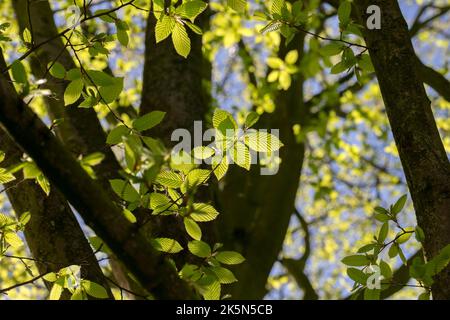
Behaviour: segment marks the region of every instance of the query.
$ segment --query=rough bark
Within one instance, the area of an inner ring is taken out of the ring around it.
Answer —
[[[170,138],[175,129],[184,128],[193,133],[194,121],[203,120],[207,109],[207,102],[208,98],[203,87],[204,76],[209,73],[208,68],[202,54],[202,37],[189,31],[189,36],[191,40],[191,52],[186,59],[177,54],[170,37],[156,44],[155,33],[156,18],[150,12],[147,21],[145,60],[143,75],[143,86],[140,113],[144,114],[156,110],[167,112],[164,122],[159,125],[151,131],[151,135],[161,138],[169,147],[174,144]],[[201,17],[201,25],[207,25],[207,19],[204,12]]]
[[[47,196],[35,182],[30,180],[17,183],[24,178],[21,172],[15,174],[16,180],[6,185],[8,198],[18,218],[26,211],[31,212],[31,218],[25,229],[25,237],[40,274],[44,274],[48,272],[57,272],[62,268],[71,265],[81,265],[81,276],[85,279],[91,280],[104,286],[112,297],[102,272],[87,240],[67,202],[59,191],[51,185],[51,193]],[[4,130],[0,128],[0,150],[6,153],[6,158],[2,165],[7,166],[18,164],[23,154],[22,150],[11,139]],[[3,57],[0,51],[0,69],[4,69],[5,65]],[[61,298],[69,298],[68,292],[64,292]],[[46,282],[46,286],[50,288],[51,284]]]
[[[156,298],[167,299],[177,298],[182,299],[193,297],[192,291],[185,282],[179,279],[175,271],[162,255],[155,251],[143,235],[136,230],[135,226],[128,222],[120,210],[111,200],[98,183],[90,178],[73,157],[63,146],[33,111],[26,106],[19,98],[8,80],[1,74],[0,79],[0,122],[14,140],[35,162],[47,177],[64,195],[80,214],[84,220],[105,242],[148,291],[153,293]]]
[[[97,178],[105,188],[110,188],[108,180],[116,178],[121,168],[110,148],[106,144],[106,136],[94,109],[78,108],[77,103],[70,106],[64,106],[64,99],[62,98],[68,82],[53,78],[46,70],[49,63],[59,61],[67,71],[77,67],[61,38],[57,38],[37,50],[30,58],[31,71],[36,78],[43,78],[47,80],[45,86],[52,91],[57,98],[52,96],[45,99],[50,115],[53,119],[65,119],[56,129],[58,136],[74,155],[85,155],[96,152],[102,152],[106,158],[98,165],[94,167]],[[27,27],[32,33],[34,42],[38,44],[58,34],[49,2],[45,0],[14,0],[12,2],[21,32]],[[30,14],[28,20],[28,9]]]
[[[397,1],[365,0],[356,0],[355,4],[360,18],[363,23],[366,18],[366,8],[370,5],[377,5],[381,8],[382,16],[382,30],[364,30],[364,35],[376,72],[387,113],[414,205],[419,226],[425,231],[426,237],[424,245],[426,257],[429,259],[433,257],[445,246],[450,243],[450,164],[439,134],[427,96],[418,69],[411,66],[416,65],[416,56],[409,35],[407,25],[402,15]],[[436,277],[432,290],[434,299],[450,299],[450,267],[448,267]]]
[[[31,71],[36,78],[43,78],[47,79],[45,86],[55,94],[45,99],[46,105],[50,115],[53,119],[64,118],[64,122],[56,128],[58,136],[74,155],[86,155],[96,152],[104,153],[105,157],[101,163],[93,168],[97,178],[113,199],[118,200],[109,183],[110,179],[120,178],[121,167],[111,149],[106,143],[106,136],[94,110],[90,109],[78,108],[76,104],[66,107],[62,98],[68,82],[53,78],[46,70],[49,63],[56,61],[60,62],[68,71],[76,66],[70,53],[60,38],[59,38],[43,46],[30,57]],[[48,1],[37,1],[19,0],[12,1],[21,32],[27,27],[32,33],[34,42],[38,44],[58,34],[54,21],[52,9]],[[120,285],[128,290],[145,295],[133,280],[128,278],[126,270],[121,270],[120,263],[113,255],[110,260],[113,273]]]

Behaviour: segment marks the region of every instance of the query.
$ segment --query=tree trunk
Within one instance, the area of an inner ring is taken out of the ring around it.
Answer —
[[[137,278],[148,291],[153,293],[156,298],[167,299],[177,298],[182,299],[193,297],[192,291],[184,281],[180,280],[176,272],[161,254],[157,253],[146,239],[124,216],[121,211],[111,200],[99,184],[90,178],[73,157],[54,136],[51,132],[33,111],[20,100],[10,83],[4,76],[0,74],[0,122],[10,135],[36,163],[45,175],[65,196],[77,210],[86,222]]]
[[[207,103],[208,99],[206,91],[203,87],[203,80],[210,81],[210,79],[205,79],[204,75],[209,73],[207,70],[209,66],[203,57],[202,50],[202,37],[189,31],[189,36],[191,40],[191,52],[186,59],[177,54],[170,37],[157,44],[156,45],[155,32],[156,19],[153,13],[149,13],[147,21],[145,60],[143,75],[143,86],[140,113],[144,114],[156,110],[164,111],[167,113],[163,123],[151,130],[151,135],[162,139],[168,147],[175,144],[170,140],[173,130],[183,128],[193,133],[194,121],[202,121],[208,109]],[[208,14],[204,13],[198,18],[201,19],[200,25],[207,25]]]
[[[43,78],[47,80],[45,86],[59,98],[47,97],[45,101],[52,119],[65,119],[62,123],[55,128],[61,140],[75,156],[88,154],[96,152],[102,152],[106,158],[98,165],[93,168],[99,181],[106,188],[110,191],[109,179],[117,178],[121,168],[110,148],[106,143],[106,136],[93,108],[78,108],[77,104],[65,107],[63,96],[69,82],[54,78],[46,71],[49,63],[59,61],[67,71],[77,67],[61,38],[57,38],[37,50],[30,58],[31,71],[37,79]],[[53,16],[53,12],[47,0],[14,0],[12,2],[21,31],[27,28],[32,32],[33,40],[38,44],[58,34]],[[28,17],[28,10],[30,10],[30,21]]]
[[[382,20],[381,30],[364,30],[364,35],[376,72],[388,116],[414,205],[419,226],[425,231],[426,237],[424,245],[426,257],[430,259],[439,253],[441,249],[450,243],[450,164],[439,134],[427,96],[416,63],[416,56],[409,35],[407,25],[403,17],[397,1],[373,0],[359,0],[355,1],[361,21],[365,25],[366,17],[366,8],[370,5],[378,5],[381,9]],[[432,291],[434,299],[450,299],[450,267],[446,267],[435,279]]]
[[[112,190],[109,183],[109,179],[121,178],[119,173],[122,169],[110,147],[106,143],[106,136],[94,110],[92,109],[78,108],[77,104],[65,106],[62,98],[68,82],[53,78],[46,70],[49,63],[56,61],[60,62],[67,71],[76,67],[76,66],[69,52],[59,37],[39,49],[30,58],[31,71],[36,78],[43,78],[47,80],[45,87],[50,90],[59,98],[47,97],[45,101],[47,108],[52,119],[64,118],[64,120],[56,129],[58,136],[74,155],[86,155],[96,152],[104,153],[105,157],[101,163],[93,168],[98,180],[114,200],[119,200]],[[24,0],[12,1],[21,32],[27,27],[32,33],[34,42],[38,44],[58,34],[53,16],[53,12],[48,1]],[[117,258],[112,256],[110,261],[114,276],[121,286],[131,291],[145,295],[141,288],[131,279],[127,277],[127,271],[123,270]],[[28,9],[30,14],[30,19],[28,19]]]
[[[81,265],[81,276],[85,279],[91,280],[104,286],[112,297],[102,272],[87,240],[67,202],[59,191],[52,184],[50,193],[48,197],[35,182],[30,180],[16,184],[24,178],[22,173],[15,173],[16,180],[6,185],[8,198],[18,218],[25,212],[29,211],[31,215],[30,222],[26,225],[25,232],[27,243],[41,275],[50,272],[58,272],[61,268],[73,265]],[[6,159],[2,164],[9,166],[19,163],[23,153],[21,149],[14,143],[4,130],[0,128],[0,149],[6,153]],[[0,51],[0,69],[4,69],[5,65],[3,57]],[[62,298],[70,298],[67,291],[62,294]],[[51,284],[46,282],[46,286],[50,288]]]

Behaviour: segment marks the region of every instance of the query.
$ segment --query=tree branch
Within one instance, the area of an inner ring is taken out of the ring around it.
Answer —
[[[81,215],[85,221],[108,246],[124,263],[128,268],[141,282],[144,287],[158,298],[172,299],[177,298],[184,299],[193,297],[192,290],[179,277],[162,255],[155,251],[150,244],[123,215],[120,209],[111,201],[106,193],[89,176],[54,136],[41,120],[18,97],[9,81],[2,75],[0,79],[0,122],[17,143],[31,156],[46,176],[62,192]]]

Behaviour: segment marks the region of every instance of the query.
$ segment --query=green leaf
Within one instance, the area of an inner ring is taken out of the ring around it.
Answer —
[[[241,13],[245,12],[247,5],[247,1],[245,0],[227,0],[227,6],[240,13]]]
[[[396,241],[399,244],[405,243],[406,242],[411,238],[413,229],[409,227],[410,228],[405,228],[405,231],[409,231],[407,232],[400,231],[397,235],[396,237],[398,237]]]
[[[173,202],[174,202],[178,205],[182,205],[183,203],[183,196],[179,195],[181,194],[176,191],[176,190],[168,188],[167,191],[169,195],[169,196]]]
[[[225,268],[221,267],[211,267],[210,270],[216,275],[218,279],[221,284],[228,284],[236,282],[237,280],[234,275],[231,271]]]
[[[83,87],[84,89],[84,84],[82,79],[77,79],[70,82],[65,91],[64,96],[64,100],[65,106],[67,106],[75,103],[80,97],[82,93]]]
[[[102,286],[101,285],[91,281],[87,280],[81,280],[81,285],[84,289],[87,294],[93,297],[100,299],[104,299],[108,298],[108,295],[106,289]]]
[[[251,149],[255,151],[262,152],[271,152],[279,150],[284,144],[274,135],[267,132],[261,131],[253,131],[245,134],[244,137],[244,143]]]
[[[389,215],[389,211],[382,207],[378,206],[376,207],[374,208],[376,209],[374,209],[376,213],[381,214]]]
[[[23,241],[21,239],[15,232],[11,231],[8,231],[3,233],[4,239],[10,246],[14,248],[18,248],[22,246],[23,245]]]
[[[111,186],[115,193],[119,195],[123,200],[130,202],[134,202],[139,200],[140,199],[140,195],[139,194],[133,186],[128,182],[123,180],[118,179],[114,179],[109,181]]]
[[[177,53],[185,58],[189,55],[191,48],[191,42],[184,25],[180,24],[181,23],[176,23],[173,29],[172,34],[172,39],[175,49]]]
[[[423,243],[425,239],[425,234],[421,227],[417,226],[416,225],[415,232],[415,237],[417,241]]]
[[[272,5],[270,9],[270,13],[275,14],[281,15],[282,14],[282,10],[285,5],[286,5],[284,0],[273,0]]]
[[[391,210],[391,213],[395,216],[403,209],[407,199],[407,195],[406,194],[402,196],[396,201],[396,202],[393,206]]]
[[[47,196],[50,194],[50,184],[49,182],[43,174],[40,174],[36,179],[37,182]]]
[[[202,294],[204,299],[207,300],[218,300],[220,299],[221,291],[221,287],[220,282],[216,281],[214,281],[208,285],[203,291]]]
[[[141,137],[145,144],[151,151],[153,154],[157,155],[161,155],[165,153],[166,151],[164,144],[160,141],[160,140],[149,137]]]
[[[155,182],[160,184],[166,187],[173,188],[178,188],[182,185],[183,181],[182,177],[178,174],[172,171],[161,171],[156,178]]]
[[[214,220],[218,215],[219,214],[214,207],[208,204],[202,203],[194,203],[193,206],[193,211],[190,215],[190,219],[191,217],[194,221],[201,222],[206,222]]]
[[[31,213],[28,211],[26,212],[25,212],[21,215],[19,219],[19,223],[23,225],[24,226],[30,221],[31,217]]]
[[[119,96],[123,89],[123,86],[124,78],[122,77],[118,78],[112,78],[113,80],[113,84],[105,86],[101,86],[99,89],[99,93],[102,99],[102,102],[108,104],[114,102]]]
[[[14,223],[14,221],[9,217],[5,215],[0,213],[0,228],[2,228],[7,225],[11,223]]]
[[[259,119],[259,114],[255,112],[251,111],[246,117],[245,122],[245,126],[246,128],[250,128],[255,124],[256,124]]]
[[[66,71],[64,67],[61,63],[57,62],[50,62],[48,66],[50,74],[55,78],[60,79],[64,79],[66,75]]]
[[[217,108],[214,112],[212,119],[213,126],[214,128],[219,130],[225,137],[226,135],[226,130],[234,130],[238,129],[238,128],[237,124],[232,115],[232,114],[227,111]]]
[[[386,261],[381,260],[379,264],[380,269],[381,273],[384,277],[385,279],[389,279],[392,278],[393,274],[392,270],[388,263],[384,262]]]
[[[198,240],[193,240],[188,243],[188,248],[191,253],[201,258],[206,258],[210,256],[211,256],[211,250],[210,246],[206,243],[202,241]]]
[[[80,79],[82,77],[82,73],[81,73],[80,69],[76,68],[69,70],[66,75],[66,79],[70,81],[77,80],[75,79]],[[88,73],[89,75],[89,72]]]
[[[221,251],[216,254],[215,257],[218,261],[224,264],[232,265],[239,264],[245,261],[245,259],[240,253],[232,251]]]
[[[28,81],[26,71],[24,66],[22,62],[18,60],[17,60],[12,63],[11,68],[12,76],[15,81],[19,83],[26,84]]]
[[[166,196],[160,193],[152,193],[150,196],[150,209],[152,209],[154,215],[164,212],[176,210],[178,208],[177,204],[172,201]],[[172,212],[168,212],[169,214]]]
[[[152,245],[156,250],[168,253],[177,253],[183,250],[183,248],[176,240],[168,238],[154,238],[156,239],[151,239],[151,243]]]
[[[27,28],[25,28],[22,35],[23,37],[24,42],[28,44],[31,44],[32,42],[32,35],[29,29]]]
[[[375,219],[381,222],[386,222],[392,219],[386,214],[382,213],[378,213],[375,215]]]
[[[351,255],[346,257],[341,260],[342,262],[343,263],[350,266],[364,266],[368,265],[370,261],[369,260],[366,255]]]
[[[198,26],[188,21],[185,21],[185,24],[194,32],[199,35],[202,35],[203,33],[202,29]]]
[[[292,50],[288,52],[285,57],[285,61],[287,64],[291,64],[291,65],[296,63],[298,59],[298,51],[296,50]]]
[[[350,22],[351,9],[351,3],[348,1],[342,1],[338,8],[338,17],[341,24],[345,26],[346,25]]]
[[[195,147],[192,151],[193,156],[198,159],[207,159],[213,156],[215,152],[213,148],[202,146],[198,146],[200,147]]]
[[[172,17],[165,15],[163,15],[157,22],[155,28],[155,33],[156,43],[158,43],[162,41],[168,37],[172,32],[175,26],[176,22],[176,20]]]
[[[187,189],[191,189],[205,183],[209,180],[211,174],[211,170],[201,169],[193,169],[188,173],[187,178]]]
[[[123,213],[125,217],[128,221],[132,223],[136,223],[137,221],[136,217],[134,215],[131,211],[127,209],[123,209]]]
[[[117,29],[117,38],[120,43],[122,46],[127,47],[129,42],[129,38],[128,33],[126,30],[122,29]]]
[[[421,293],[418,298],[418,300],[430,300],[430,292],[428,291]]]
[[[280,58],[276,57],[268,57],[267,60],[267,64],[270,68],[275,69],[279,69],[283,67],[283,62]]]
[[[112,12],[107,14],[105,13],[111,11],[108,9],[99,9],[101,10],[96,10],[94,13],[95,16],[99,16],[100,19],[104,21],[109,23],[113,23],[117,20],[114,19],[117,19],[117,16],[115,12]]]
[[[366,253],[372,250],[376,247],[376,244],[370,243],[372,244],[369,244],[365,245],[358,249],[357,253]]]
[[[179,15],[184,18],[190,19],[192,23],[200,13],[201,14],[208,6],[205,2],[197,0],[193,0],[191,1],[185,2],[176,9],[175,13]]]
[[[120,125],[115,128],[111,130],[107,137],[107,144],[112,145],[114,145],[122,142],[122,138],[127,135],[128,135],[130,131],[127,127],[123,125]]]
[[[378,238],[378,242],[383,244],[388,234],[389,230],[389,223],[387,222],[385,222],[381,227],[379,231]]]
[[[167,113],[160,111],[153,111],[149,113],[148,113],[143,116],[140,117],[133,122],[133,128],[139,131],[145,131],[150,129],[161,123]]]
[[[57,276],[56,273],[52,272],[51,272],[49,273],[48,273],[44,276],[43,277],[44,280],[50,282],[55,282],[57,280]]]
[[[291,85],[292,81],[292,79],[289,73],[285,71],[280,71],[279,76],[279,83],[282,89],[287,90],[288,90]]]
[[[427,271],[433,276],[441,272],[450,262],[450,244],[440,250],[439,254],[434,257],[427,265]]]
[[[115,78],[102,71],[94,70],[88,70],[87,73],[90,81],[92,81],[95,85],[100,87],[114,85],[115,81]]]
[[[338,74],[343,72],[350,68],[349,67],[347,63],[344,62],[346,61],[341,61],[332,67],[331,72],[333,74]]]
[[[184,224],[186,231],[192,238],[196,240],[200,240],[202,236],[202,232],[200,226],[193,220],[189,218],[184,218]]]
[[[283,22],[276,20],[274,21],[270,21],[265,27],[260,30],[260,33],[264,34],[270,32],[278,30],[284,25]]]
[[[334,56],[342,52],[343,48],[342,44],[341,44],[334,42],[326,45],[319,49],[320,54],[327,57],[330,56]]]
[[[81,162],[83,165],[94,166],[98,165],[99,164],[104,160],[105,156],[103,153],[99,152],[95,152],[82,158]]]
[[[388,252],[388,256],[391,258],[393,258],[398,255],[399,251],[399,249],[398,245],[394,243],[395,244],[392,244]]]
[[[348,268],[347,271],[347,275],[354,281],[362,285],[366,285],[368,277],[369,276],[362,271],[358,269],[354,268]]]
[[[59,300],[59,299],[61,296],[63,289],[63,287],[56,283],[54,283],[50,292],[49,296],[49,300]]]
[[[0,168],[0,184],[5,184],[15,180],[15,179],[14,175],[6,171],[6,169],[2,168]]]
[[[364,293],[364,300],[380,300],[380,289],[373,289],[365,288]]]
[[[228,157],[217,156],[212,159],[212,168],[214,173],[216,177],[219,181],[224,177],[228,170],[229,165],[228,164]]]
[[[372,73],[375,71],[370,57],[369,54],[363,54],[358,61],[358,63],[359,67],[365,72],[368,73]]]
[[[232,158],[235,164],[247,170],[250,170],[251,164],[251,155],[249,150],[245,144],[239,141],[235,143],[232,153]]]
[[[83,291],[81,287],[77,287],[71,296],[70,300],[85,300],[85,296]]]
[[[267,77],[267,82],[271,83],[277,81],[280,76],[280,71],[276,70],[275,70],[270,73],[269,74]]]

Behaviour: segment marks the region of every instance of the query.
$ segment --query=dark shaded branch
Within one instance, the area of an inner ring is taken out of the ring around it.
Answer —
[[[0,294],[5,294],[9,291],[25,285],[33,283],[38,280],[43,278],[46,274],[42,274],[40,275],[35,277],[29,280],[19,283],[3,289],[0,289]]]
[[[422,21],[421,21],[420,17],[421,18],[423,14],[428,8],[432,7],[434,6],[430,4],[422,7],[418,14],[409,31],[411,37],[415,36],[416,35],[422,30],[425,28],[432,22],[444,15],[448,12],[450,11],[450,6],[446,6],[441,8],[438,8],[438,12],[437,13]]]
[[[420,74],[421,78],[424,83],[428,85],[432,88],[441,96],[445,99],[450,102],[450,81],[443,75],[432,68],[426,65],[417,57],[417,61],[418,71]]]
[[[72,156],[53,135],[41,120],[18,97],[9,81],[2,75],[0,79],[0,121],[3,126],[14,139],[34,160],[46,176],[67,198],[80,214],[86,222],[140,281],[145,288],[151,292],[158,298],[171,299],[176,298],[185,299],[193,296],[192,290],[179,277],[163,256],[154,250],[148,240],[129,223],[120,210],[110,199],[103,189],[93,180],[89,176]]]
[[[51,183],[48,197],[43,191],[40,186],[33,181],[24,179],[21,171],[15,173],[16,180],[6,184],[5,190],[17,217],[26,212],[30,212],[31,218],[25,229],[25,236],[30,250],[36,261],[36,265],[40,273],[57,272],[62,268],[72,265],[81,265],[81,277],[103,285],[112,297],[99,265],[93,252],[69,205],[61,193]],[[0,150],[4,151],[6,155],[3,165],[10,166],[20,163],[23,152],[7,134],[4,130],[0,127]],[[0,50],[0,68],[5,65],[2,54]],[[58,262],[51,265],[42,261],[52,260]],[[61,297],[70,298],[69,294],[66,290]],[[45,282],[47,288],[52,287],[50,283]]]
[[[297,209],[294,213],[297,218],[305,234],[304,239],[304,247],[305,245],[304,253],[300,259],[284,258],[280,260],[283,265],[294,278],[298,286],[303,290],[304,294],[303,299],[306,300],[318,300],[319,296],[313,286],[305,272],[306,263],[310,255],[311,251],[310,234],[309,229],[309,225]]]

